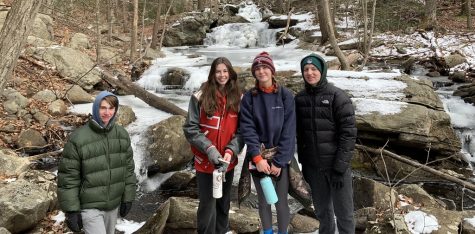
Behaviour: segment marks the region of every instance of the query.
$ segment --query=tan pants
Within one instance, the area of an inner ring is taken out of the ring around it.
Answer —
[[[83,229],[86,234],[115,234],[115,226],[117,222],[118,207],[114,209],[109,211],[103,211],[96,209],[85,209],[81,211],[81,213],[83,224]]]

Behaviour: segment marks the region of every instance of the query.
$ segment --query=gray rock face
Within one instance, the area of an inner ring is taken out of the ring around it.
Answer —
[[[57,99],[56,95],[53,91],[49,90],[42,90],[35,94],[32,98],[37,100],[40,101],[49,103],[55,101]]]
[[[0,234],[11,234],[11,232],[9,232],[6,228],[2,227],[0,227]]]
[[[193,156],[189,144],[183,134],[182,126],[186,118],[182,116],[173,116],[169,118],[149,127],[148,132],[149,140],[149,144],[147,147],[148,152],[150,152],[150,157],[153,163],[154,164],[158,165],[159,170],[158,172],[164,173],[177,170],[181,168],[192,160]]]
[[[413,204],[417,205],[418,206],[428,207],[438,209],[445,209],[445,207],[444,207],[440,204],[430,195],[422,188],[419,186],[415,184],[408,184],[406,185],[402,185],[397,188],[398,193],[404,195],[413,199]]]
[[[3,95],[6,99],[7,100],[3,103],[4,109],[8,114],[15,114],[22,109],[24,109],[29,104],[29,100],[17,91],[12,89],[6,89]]]
[[[209,13],[206,12],[202,13],[193,13],[193,17],[185,17],[166,32],[163,42],[163,45],[169,47],[173,46],[192,45],[200,45],[202,44],[210,25],[213,22],[210,18]]]
[[[171,197],[168,201],[164,203],[152,218],[148,220],[138,232],[138,233],[162,233],[157,230],[167,230],[163,233],[181,233],[184,231],[196,230],[197,225],[196,220],[196,210],[198,206],[198,200],[185,197]],[[258,231],[260,226],[259,216],[255,209],[247,208],[237,208],[232,205],[230,212],[230,228],[237,233],[253,233]]]
[[[122,105],[120,105],[119,108],[117,115],[116,123],[122,125],[122,126],[126,126],[136,120],[136,116],[131,107]]]
[[[31,30],[30,35],[40,38],[48,40],[52,40],[53,38],[53,21],[51,17],[47,15],[39,13],[38,13],[35,19],[34,20]],[[8,11],[0,11],[0,28],[2,27],[5,21]]]
[[[190,74],[189,74],[184,70],[180,68],[171,68],[167,70],[167,71],[161,79],[161,83],[168,86],[178,88],[176,89],[181,89],[186,82],[190,77]]]
[[[99,71],[94,69],[90,71],[90,69],[94,67],[94,63],[89,56],[79,51],[67,47],[63,47],[57,46],[58,47],[38,48],[34,51],[34,55],[37,59],[44,60],[52,65],[56,66],[57,71],[66,79],[73,83],[77,84],[86,90],[91,90],[93,86],[101,80]]]
[[[30,162],[27,158],[21,157],[18,156],[14,151],[7,149],[1,149],[0,152],[0,176],[3,177],[10,177],[14,176],[15,177],[25,171],[29,168]]]
[[[463,56],[457,53],[449,55],[444,58],[446,63],[449,68],[452,68],[456,66],[466,62],[466,58]]]
[[[46,145],[47,143],[41,133],[33,129],[28,129],[21,132],[18,138],[18,143],[17,143],[19,148],[30,147],[41,147]]]
[[[70,47],[74,49],[90,49],[91,47],[91,45],[87,36],[88,35],[86,35],[82,33],[75,33],[71,38],[70,42],[69,43],[69,47]]]
[[[316,231],[319,227],[319,221],[314,218],[298,214],[295,214],[291,220],[290,224],[294,233],[312,233]]]
[[[94,101],[94,99],[92,96],[79,86],[77,85],[73,85],[72,87],[70,86],[66,88],[67,92],[66,97],[72,104],[79,104],[86,103],[90,103]]]
[[[0,213],[2,214],[0,217],[0,226],[4,227],[13,233],[20,233],[33,227],[42,219],[46,216],[51,202],[48,198],[47,192],[45,191],[37,185],[28,181],[22,180],[17,180],[17,181],[9,183],[5,185],[0,185]]]
[[[63,101],[59,99],[51,103],[48,107],[48,111],[51,115],[56,116],[61,116],[66,114],[67,112],[67,107]]]
[[[356,120],[358,131],[358,138],[384,145],[388,139],[391,146],[407,151],[414,150],[425,152],[430,147],[431,155],[452,155],[460,151],[461,143],[450,123],[450,116],[443,110],[443,105],[438,96],[434,91],[431,81],[424,79],[414,79],[406,75],[397,75],[389,73],[374,74],[374,77],[354,77],[350,78],[340,77],[328,77],[329,82],[347,92],[351,98],[355,107]],[[295,91],[303,90],[303,82],[297,84],[294,79],[281,79],[278,81]],[[381,86],[383,82],[388,85]],[[298,80],[303,80],[299,76]]]
[[[354,193],[355,209],[360,209],[366,207],[373,207],[385,209],[389,209],[391,204],[394,204],[397,198],[397,192],[389,187],[375,181],[360,177],[362,178],[355,178],[353,181],[353,189]]]

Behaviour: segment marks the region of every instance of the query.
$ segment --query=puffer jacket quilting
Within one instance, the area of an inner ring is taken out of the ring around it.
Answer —
[[[136,180],[134,169],[133,154],[128,133],[123,127],[116,124],[106,129],[100,127],[91,119],[88,124],[77,130],[65,146],[63,153],[63,158],[60,163],[58,170],[58,197],[61,209],[66,212],[88,209],[111,210],[117,207],[122,202],[129,202],[134,200],[136,188]]]

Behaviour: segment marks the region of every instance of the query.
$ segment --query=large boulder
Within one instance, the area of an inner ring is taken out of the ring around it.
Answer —
[[[42,133],[34,129],[29,129],[22,131],[19,136],[17,144],[19,148],[38,147],[42,147],[46,145],[47,145],[47,143],[42,134]]]
[[[149,127],[148,129],[149,143],[147,150],[152,161],[152,165],[154,168],[158,168],[158,172],[164,173],[178,170],[184,166],[194,158],[189,145],[184,135],[182,127],[185,121],[185,117],[177,115],[169,118]]]
[[[132,108],[128,106],[122,105],[120,105],[118,110],[116,123],[123,126],[126,126],[136,120],[136,116]]]
[[[388,147],[398,153],[402,152],[413,158],[421,155],[425,156],[429,148],[431,156],[446,156],[458,153],[461,148],[461,143],[451,124],[449,115],[444,111],[442,102],[433,89],[432,82],[426,79],[418,79],[397,73],[366,73],[364,77],[359,72],[347,72],[343,74],[337,71],[328,72],[328,81],[347,92],[351,98],[355,107],[356,121],[358,132],[358,137],[364,145],[365,142],[382,146],[389,140]],[[303,89],[303,79],[297,76],[292,79],[284,77],[277,77],[278,81],[296,92]],[[468,91],[464,90],[466,96]]]
[[[175,46],[192,45],[203,45],[203,40],[206,36],[207,31],[209,31],[212,20],[209,16],[209,13],[207,12],[200,13],[194,12],[193,15],[184,17],[178,22],[174,23],[170,29],[167,29],[167,32],[164,36],[163,45],[169,47]]]
[[[43,14],[39,13],[34,20],[33,25],[32,24],[30,35],[40,38],[48,40],[53,40],[53,20],[50,16]],[[0,11],[0,28],[2,27],[5,21],[8,11]]]
[[[4,227],[13,233],[21,233],[35,226],[38,222],[44,218],[49,210],[50,205],[52,201],[48,197],[48,193],[36,184],[25,180],[18,180],[4,185],[0,185],[0,226]]]
[[[388,139],[390,145],[402,149],[417,149],[417,152],[425,152],[429,147],[433,155],[451,155],[460,151],[461,144],[451,124],[449,115],[444,111],[442,103],[432,87],[432,83],[426,79],[417,80],[405,75],[378,74],[373,77],[362,77],[358,79],[340,78],[328,78],[337,86],[347,91],[352,98],[356,111],[356,119],[359,139],[380,142],[382,146]]]
[[[77,84],[86,90],[91,90],[94,85],[101,81],[100,74],[99,70],[91,69],[94,67],[94,63],[88,55],[77,50],[72,49],[67,47],[55,46],[56,47],[38,48],[34,51],[34,55],[37,59],[44,60],[54,66],[56,66],[56,70],[60,73],[61,76],[73,83]]]
[[[374,207],[379,210],[385,210],[390,208],[395,202],[397,198],[397,192],[392,188],[391,188],[373,180],[361,177],[353,179],[353,190],[355,206],[355,209],[359,209],[367,207]]]
[[[0,149],[0,177],[16,177],[20,174],[25,171],[29,168],[30,162],[27,158],[23,157],[19,157],[15,152],[9,149]]]
[[[197,210],[199,201],[195,199],[186,197],[171,197],[162,204],[156,212],[137,232],[138,234],[155,233],[192,233],[196,232],[197,224],[196,210]],[[237,208],[231,204],[231,208],[229,214],[230,229],[237,233],[255,233],[259,230],[260,224],[258,213],[255,209],[242,207],[243,208]]]

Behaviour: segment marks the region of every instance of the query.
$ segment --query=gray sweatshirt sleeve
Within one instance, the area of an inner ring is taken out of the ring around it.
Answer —
[[[184,135],[189,143],[196,148],[202,152],[206,154],[206,149],[212,145],[212,143],[205,135],[200,129],[199,118],[200,120],[200,108],[198,99],[197,94],[193,94],[190,99],[187,117],[183,126]]]

